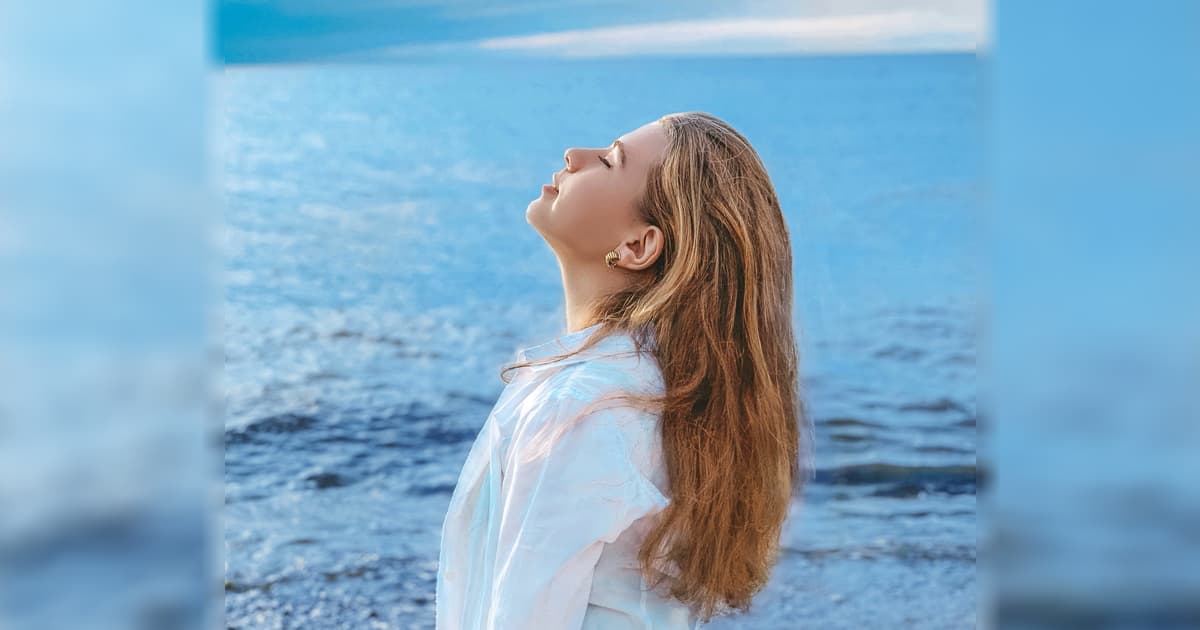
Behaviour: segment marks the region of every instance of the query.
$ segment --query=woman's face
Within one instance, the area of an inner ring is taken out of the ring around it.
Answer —
[[[636,216],[636,206],[644,191],[649,168],[660,161],[668,140],[661,123],[653,121],[618,138],[611,146],[602,148],[569,148],[564,155],[566,167],[554,174],[552,184],[556,184],[557,191],[543,188],[540,197],[531,202],[526,211],[527,222],[537,230],[561,260],[604,264],[604,255],[626,239],[637,233],[641,223]]]

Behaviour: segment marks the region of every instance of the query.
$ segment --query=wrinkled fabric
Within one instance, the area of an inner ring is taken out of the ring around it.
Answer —
[[[637,551],[654,518],[669,502],[657,415],[602,398],[617,392],[662,394],[662,376],[650,350],[639,354],[630,335],[617,333],[577,356],[515,371],[473,444],[461,471],[443,523],[436,593],[436,629],[441,630],[564,630],[693,629],[699,625],[687,606],[651,591],[638,568]],[[516,351],[517,360],[544,358],[578,348],[600,324]]]

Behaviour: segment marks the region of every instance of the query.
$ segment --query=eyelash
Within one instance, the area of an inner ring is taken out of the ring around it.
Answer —
[[[606,167],[611,169],[612,167],[611,163],[608,162],[604,157],[605,156],[598,156],[599,160],[604,163]]]

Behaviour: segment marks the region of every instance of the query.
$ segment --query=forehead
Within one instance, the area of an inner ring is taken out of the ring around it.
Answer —
[[[660,156],[667,146],[667,137],[665,131],[660,123],[653,121],[627,133],[617,138],[623,142],[627,150],[629,164],[645,166],[656,160]]]

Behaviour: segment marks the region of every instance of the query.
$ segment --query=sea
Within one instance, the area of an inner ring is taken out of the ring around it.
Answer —
[[[224,207],[220,234],[223,344],[225,609],[228,628],[433,628],[440,525],[466,454],[503,387],[498,370],[518,349],[565,333],[561,277],[552,252],[523,217],[571,146],[606,147],[612,139],[670,112],[702,110],[726,120],[750,140],[767,167],[786,216],[794,259],[795,320],[806,399],[814,430],[814,478],[793,502],[778,564],[748,612],[715,618],[713,629],[966,628],[977,625],[977,490],[989,477],[977,460],[977,341],[986,327],[982,299],[983,62],[972,53],[857,56],[665,57],[227,66],[213,72],[214,162]]]

